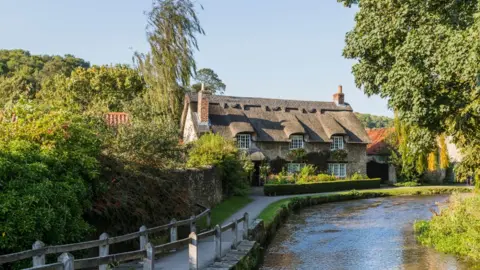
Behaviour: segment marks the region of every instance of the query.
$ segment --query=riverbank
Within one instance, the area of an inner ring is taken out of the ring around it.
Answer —
[[[431,220],[425,221],[417,221],[414,226],[418,241],[426,246],[432,247],[441,252],[458,255],[468,260],[472,260],[478,264],[480,260],[480,195],[476,194],[470,197],[453,196],[447,207],[441,209],[440,213],[433,216]]]

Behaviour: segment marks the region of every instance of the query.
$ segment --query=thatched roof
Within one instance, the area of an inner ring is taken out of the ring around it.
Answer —
[[[307,142],[331,142],[332,135],[349,135],[349,143],[368,143],[369,139],[360,121],[356,118],[350,105],[337,105],[333,102],[322,102],[242,97],[221,96],[211,95],[209,99],[209,115],[210,127],[212,131],[228,138],[233,138],[240,133],[252,133],[255,141],[270,141],[289,142],[291,135],[304,134]],[[189,105],[192,112],[197,112],[197,94],[187,94],[186,101]]]

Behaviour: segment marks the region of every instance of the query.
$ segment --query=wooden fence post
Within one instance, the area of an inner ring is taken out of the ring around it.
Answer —
[[[45,265],[45,256],[43,253],[42,255],[36,256],[33,257],[33,267]],[[32,246],[32,249],[36,250],[37,249],[43,248],[46,245],[41,241],[37,240],[37,242],[36,240]]]
[[[211,226],[211,211],[212,210],[208,209],[207,218],[207,228],[210,228]]]
[[[63,253],[58,257],[57,261],[62,263],[63,265],[63,270],[74,270],[74,258],[72,254],[68,253]]]
[[[232,244],[231,248],[234,249],[236,249],[238,242],[238,220],[236,219],[233,220],[232,237]]]
[[[170,228],[170,242],[174,242],[177,241],[177,235],[178,237],[177,231],[176,220],[177,219],[173,218],[170,223],[173,224]]]
[[[146,257],[144,258],[143,269],[146,270],[154,270],[155,266],[155,250],[154,246],[150,243],[147,243],[145,246],[146,253]]]
[[[189,247],[189,269],[192,270],[197,270],[198,268],[198,240],[197,236],[195,232],[191,232],[189,236],[190,240]]]
[[[221,256],[222,246],[222,234],[221,227],[218,225],[216,225],[215,228],[214,240],[215,246],[215,260],[217,261],[221,260],[222,254]]]
[[[99,257],[105,257],[109,255],[109,245],[107,242],[107,244],[99,246]],[[105,240],[109,237],[107,233],[102,233],[99,238],[99,240]],[[101,264],[103,265],[99,265],[99,270],[107,270],[107,264]]]
[[[190,232],[196,232],[196,218],[195,216],[191,216],[190,221]]]
[[[140,235],[140,250],[144,250],[145,248],[145,246],[148,242],[148,234],[146,233]],[[145,232],[147,229],[145,225],[142,225],[139,230],[139,232]]]
[[[249,222],[249,214],[247,213],[244,214],[243,231],[244,229],[243,234],[243,239],[246,240],[248,239]]]

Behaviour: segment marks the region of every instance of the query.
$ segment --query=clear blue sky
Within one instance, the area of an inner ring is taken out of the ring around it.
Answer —
[[[393,113],[387,109],[387,101],[377,97],[369,98],[355,87],[351,69],[353,61],[342,58],[345,33],[353,28],[356,8],[345,8],[334,0],[305,0],[299,1],[277,0],[197,0],[205,8],[198,13],[207,35],[199,38],[200,51],[196,55],[199,68],[206,67],[213,68],[227,85],[227,95],[330,101],[339,84],[343,84],[346,101],[352,105],[355,111],[389,116]],[[5,49],[23,48],[34,54],[71,54],[96,64],[132,63],[133,51],[145,52],[148,48],[145,31],[146,19],[144,12],[150,9],[152,0],[87,0],[77,1],[55,0],[0,0],[0,48]]]

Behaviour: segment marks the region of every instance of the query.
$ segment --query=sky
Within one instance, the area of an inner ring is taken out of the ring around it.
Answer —
[[[378,97],[367,97],[355,84],[351,69],[355,61],[343,58],[342,53],[345,42],[345,34],[353,28],[356,8],[347,8],[333,0],[303,0],[299,1],[279,0],[197,0],[199,19],[207,35],[198,37],[200,50],[195,53],[198,68],[212,68],[227,85],[226,95],[324,101],[330,101],[338,86],[342,84],[346,101],[358,112],[392,116],[392,112],[387,108],[387,101]],[[0,0],[0,49],[25,49],[34,54],[53,54],[57,55],[72,54],[97,65],[122,63],[131,64],[134,52],[147,52],[149,47],[146,38],[147,11],[151,9],[152,0]]]

